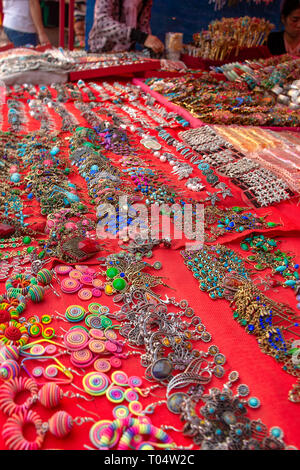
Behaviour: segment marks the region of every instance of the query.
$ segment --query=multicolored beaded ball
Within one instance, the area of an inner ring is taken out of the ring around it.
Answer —
[[[18,363],[19,353],[17,346],[6,344],[0,350],[0,364],[1,362],[0,371],[0,378],[4,380],[9,380],[19,376],[21,369]]]
[[[12,359],[16,361],[19,359],[19,351],[17,347],[17,346],[7,344],[3,346],[2,346],[0,350],[0,362],[3,361]]]
[[[44,268],[38,272],[37,275],[37,281],[43,285],[49,285],[51,282],[53,278],[53,272],[45,268]]]
[[[47,383],[39,390],[38,395],[39,402],[46,408],[54,408],[58,406],[64,397],[71,398],[82,398],[89,402],[90,400],[82,395],[68,391],[64,393],[62,389],[54,382]]]
[[[68,413],[64,411],[58,411],[52,416],[48,422],[48,428],[51,433],[52,434],[56,437],[58,438],[62,438],[68,435],[71,431],[73,427],[73,420],[72,416]]]
[[[24,410],[8,418],[3,427],[2,436],[6,446],[11,450],[36,450],[41,448],[47,431],[48,431],[58,438],[62,438],[68,435],[72,431],[74,424],[80,425],[88,421],[92,421],[92,418],[84,417],[78,417],[74,418],[68,413],[64,411],[58,411],[49,419],[48,423],[43,423],[39,415],[31,410]],[[34,440],[30,441],[25,438],[23,434],[23,430],[26,424],[33,424],[36,431],[36,437]]]
[[[27,294],[34,303],[38,303],[42,301],[44,297],[45,293],[45,291],[43,287],[38,285],[33,285],[29,287],[28,294]]]

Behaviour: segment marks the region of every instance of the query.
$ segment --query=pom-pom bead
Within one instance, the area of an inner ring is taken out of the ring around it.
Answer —
[[[10,321],[11,317],[11,315],[9,311],[5,309],[6,310],[2,309],[0,311],[0,323],[5,323]],[[17,320],[18,317],[18,314],[14,316]]]
[[[37,281],[44,285],[48,285],[51,283],[53,276],[52,272],[49,270],[45,268],[44,268],[37,273]]]
[[[139,423],[141,424],[131,426],[126,429],[121,438],[118,445],[117,450],[129,450],[130,448],[131,442],[136,435],[149,435],[152,439],[156,439],[156,440],[164,443],[165,444],[170,444],[170,447],[172,447],[173,441],[166,433],[159,428],[149,424],[145,424]]]
[[[38,303],[42,301],[44,297],[45,294],[43,286],[33,285],[29,288],[28,294],[31,299],[34,303]]]
[[[0,361],[5,361],[10,359],[17,360],[18,360],[19,356],[18,349],[16,346],[7,344],[0,349]]]
[[[49,430],[54,436],[58,438],[62,438],[68,435],[71,431],[73,427],[73,420],[71,416],[71,415],[64,411],[58,411],[51,417],[48,423],[49,425]]]
[[[54,408],[59,405],[60,402],[63,396],[63,392],[59,386],[57,384],[48,382],[44,385],[43,386],[40,390],[38,394],[38,397],[41,404],[47,408]]]

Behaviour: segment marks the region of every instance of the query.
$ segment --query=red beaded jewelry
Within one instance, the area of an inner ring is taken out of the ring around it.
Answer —
[[[0,410],[10,416],[29,409],[35,402],[39,401],[45,408],[54,408],[58,406],[63,398],[63,397],[72,398],[82,398],[88,401],[92,401],[92,400],[78,393],[74,393],[70,391],[64,392],[56,383],[50,382],[43,385],[39,391],[38,389],[38,385],[32,378],[23,378],[19,377],[19,378],[12,379],[4,383],[0,388]],[[15,399],[18,393],[22,392],[27,390],[31,395],[23,404],[19,405],[15,403]]]
[[[3,427],[2,436],[5,442],[5,445],[11,450],[35,450],[40,449],[43,443],[44,439],[44,434],[43,423],[39,415],[31,410],[22,410],[19,414],[15,414],[7,420]],[[36,432],[36,437],[34,440],[30,441],[24,438],[23,432],[23,428],[25,424],[33,424],[35,428]]]
[[[48,431],[56,437],[58,438],[62,438],[68,435],[72,430],[74,424],[80,425],[89,421],[94,421],[94,418],[84,417],[78,417],[74,418],[68,413],[64,411],[57,411],[48,421],[43,423],[39,415],[31,410],[23,410],[9,418],[3,427],[2,436],[7,447],[11,450],[36,450],[41,448],[43,443],[45,434]],[[37,434],[35,440],[29,441],[23,437],[23,426],[28,423],[34,424]]]

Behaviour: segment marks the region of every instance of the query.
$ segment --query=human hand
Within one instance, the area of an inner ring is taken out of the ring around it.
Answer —
[[[162,70],[171,71],[183,71],[187,69],[187,66],[181,61],[177,61],[165,59],[162,59],[160,60],[161,64],[161,68]]]
[[[50,44],[50,41],[46,33],[44,31],[40,33],[39,32],[38,36],[40,44],[43,45]]]
[[[164,50],[164,45],[160,39],[150,34],[151,35],[148,35],[145,42],[144,41],[144,46],[148,48],[153,50],[153,52],[158,53],[162,53]]]

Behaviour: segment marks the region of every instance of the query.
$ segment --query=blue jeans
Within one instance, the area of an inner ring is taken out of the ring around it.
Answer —
[[[9,41],[13,43],[15,47],[19,47],[28,45],[37,46],[38,44],[38,38],[36,33],[29,33],[17,31],[9,28],[4,27],[4,31],[7,36],[9,40]]]
[[[89,52],[89,48],[88,41],[90,31],[92,28],[94,20],[94,11],[96,0],[87,0],[86,10],[85,25],[85,50]]]

